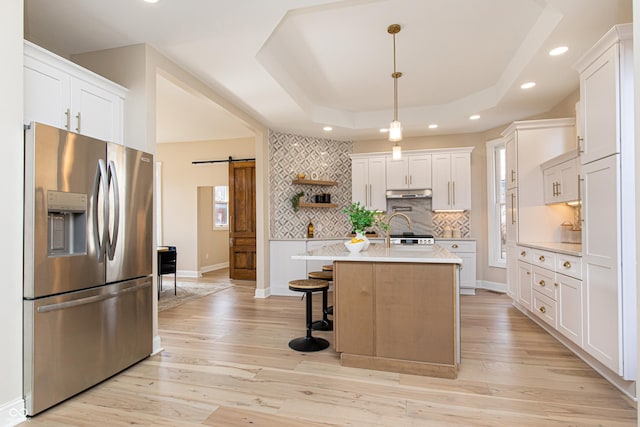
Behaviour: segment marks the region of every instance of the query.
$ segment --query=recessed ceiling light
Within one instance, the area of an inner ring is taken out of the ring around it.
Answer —
[[[568,51],[568,47],[566,46],[561,46],[555,48],[550,51],[549,50],[549,55],[554,56],[562,55]]]
[[[322,128],[324,129],[323,130],[328,132],[333,130],[334,129],[330,126],[326,126]]]
[[[428,127],[429,129],[433,129],[438,128],[438,125],[436,124],[429,124]]]
[[[537,85],[536,84],[535,82],[529,82],[525,83],[520,86],[522,90],[523,89],[528,89],[532,88]]]
[[[478,120],[480,117],[480,115],[479,115],[475,114],[477,115],[472,115],[468,118],[471,120]]]
[[[143,0],[144,2],[153,4],[158,2],[160,0]]]
[[[378,131],[381,133],[387,133],[388,131],[388,129],[386,128],[382,128]]]

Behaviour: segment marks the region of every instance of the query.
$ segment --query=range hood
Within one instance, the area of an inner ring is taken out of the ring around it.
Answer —
[[[418,190],[386,190],[386,199],[398,199],[421,198],[432,198],[432,189],[420,189]]]

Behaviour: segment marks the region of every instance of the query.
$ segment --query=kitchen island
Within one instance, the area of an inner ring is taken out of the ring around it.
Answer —
[[[331,261],[334,265],[334,349],[341,354],[341,365],[346,366],[456,379],[460,360],[459,309],[458,284],[461,259],[438,245],[429,247],[401,246],[386,248],[384,244],[372,243],[368,249],[359,253],[350,253],[341,242],[298,255],[293,255],[291,259]]]

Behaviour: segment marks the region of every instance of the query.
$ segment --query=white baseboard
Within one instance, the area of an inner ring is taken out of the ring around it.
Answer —
[[[485,280],[480,280],[482,281],[478,281],[478,288],[484,289],[496,292],[505,293],[507,293],[507,285],[503,283],[489,281]]]
[[[164,350],[161,343],[161,337],[157,334],[153,339],[152,356],[158,354]]]
[[[225,263],[220,263],[212,265],[202,267],[200,270],[200,275],[213,271],[222,269],[230,267],[229,266],[229,262],[223,262]]]
[[[178,270],[176,273],[177,277],[192,278],[197,278],[201,277],[201,275],[198,271],[190,270]]]
[[[0,427],[9,427],[17,425],[27,420],[26,415],[25,402],[21,397],[12,401],[6,403],[0,406]]]
[[[460,288],[460,295],[474,295],[476,294],[475,291],[476,288]]]
[[[254,296],[256,298],[267,298],[271,295],[271,291],[270,288],[264,288],[262,289],[256,288]]]

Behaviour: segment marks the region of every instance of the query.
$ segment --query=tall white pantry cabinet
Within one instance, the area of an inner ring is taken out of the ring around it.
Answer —
[[[584,293],[583,332],[583,346],[586,351],[605,366],[626,380],[637,380],[637,344],[635,226],[633,71],[632,24],[614,26],[575,66],[580,75],[580,112],[582,119],[582,128],[578,129],[583,207],[582,241]]]

